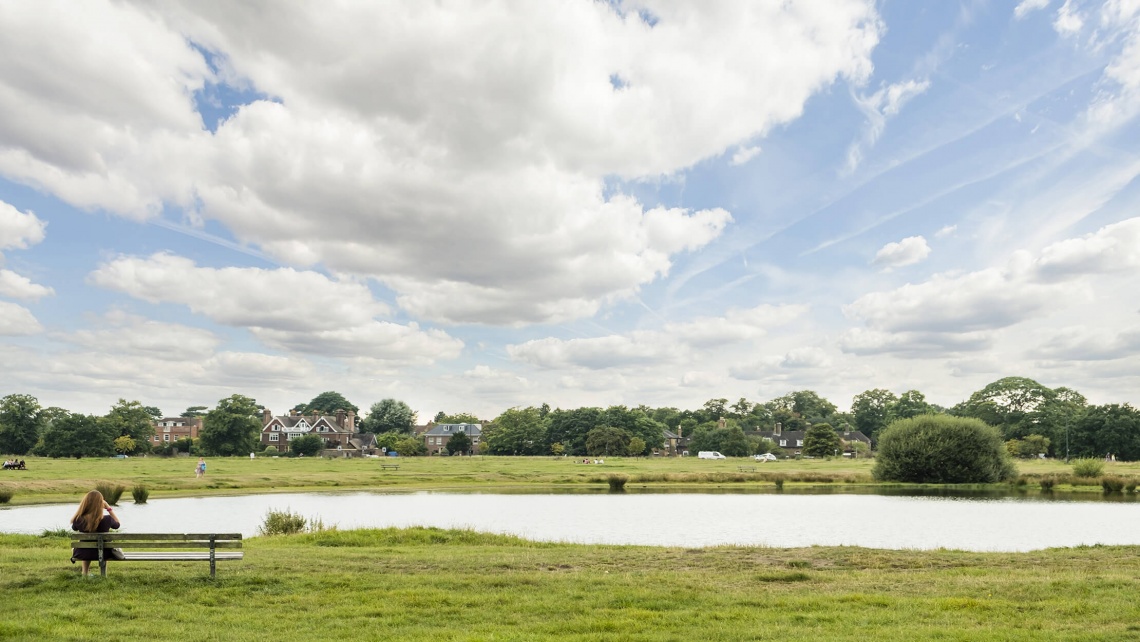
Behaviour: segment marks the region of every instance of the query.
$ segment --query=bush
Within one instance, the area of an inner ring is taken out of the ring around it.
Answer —
[[[98,482],[95,486],[95,490],[99,491],[107,503],[111,505],[118,505],[119,500],[126,489],[124,486],[107,482]]]
[[[1102,488],[1105,493],[1119,493],[1124,489],[1125,485],[1124,479],[1114,476],[1106,476],[1101,478],[1101,484]]]
[[[293,439],[290,443],[290,449],[293,453],[310,457],[319,455],[324,450],[325,444],[324,440],[315,435],[306,435]]]
[[[944,415],[923,415],[896,421],[880,432],[876,462],[872,472],[875,480],[917,483],[993,483],[1014,478],[1016,472],[998,430],[977,419],[955,417]]]
[[[1079,477],[1094,478],[1102,475],[1104,468],[1103,462],[1097,459],[1085,458],[1087,459],[1077,459],[1072,462],[1073,473]]]
[[[624,492],[624,488],[629,479],[625,474],[612,474],[607,479],[610,491],[613,492]]]
[[[299,514],[293,513],[289,510],[282,511],[270,510],[267,514],[264,521],[259,530],[263,535],[276,535],[301,533],[305,531],[307,520]]]
[[[1043,492],[1051,492],[1056,484],[1056,479],[1052,477],[1045,477],[1040,480],[1040,487]]]
[[[132,489],[132,494],[135,504],[145,504],[147,501],[149,496],[149,492],[144,485],[135,485]]]
[[[12,498],[14,496],[14,492],[8,489],[0,489],[0,504],[5,504],[9,502]]]

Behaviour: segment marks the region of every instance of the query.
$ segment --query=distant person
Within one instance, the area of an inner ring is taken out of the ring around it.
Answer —
[[[72,529],[84,533],[103,533],[120,528],[120,523],[114,513],[114,509],[107,503],[99,491],[91,490],[85,495],[72,519]],[[89,576],[90,562],[98,560],[98,551],[94,548],[73,548],[72,562],[81,561],[81,570],[84,577]],[[110,553],[113,549],[107,549],[104,554],[104,560],[115,559]]]
[[[196,478],[200,478],[204,476],[206,471],[206,463],[204,458],[200,457],[195,469],[196,473]]]

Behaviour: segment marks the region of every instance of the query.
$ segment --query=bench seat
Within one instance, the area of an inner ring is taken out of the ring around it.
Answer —
[[[106,576],[107,549],[116,548],[122,551],[124,559],[115,561],[129,562],[134,561],[204,561],[210,563],[210,576],[215,577],[215,564],[219,561],[232,561],[244,559],[242,549],[242,535],[237,533],[175,534],[167,533],[76,533],[71,536],[72,549],[97,549],[101,575]]]

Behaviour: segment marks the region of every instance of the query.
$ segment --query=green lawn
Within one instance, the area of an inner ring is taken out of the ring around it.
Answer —
[[[197,480],[193,474],[194,458],[66,459],[27,458],[28,471],[0,471],[0,488],[14,493],[12,504],[75,501],[98,481],[115,482],[124,486],[145,485],[154,497],[229,493],[340,489],[473,489],[500,490],[542,486],[571,488],[584,485],[603,485],[611,473],[628,475],[631,487],[692,486],[707,489],[713,487],[772,487],[777,478],[789,484],[871,484],[872,460],[785,460],[761,464],[750,459],[702,460],[695,458],[606,458],[603,465],[583,464],[573,457],[479,457],[399,458],[399,471],[381,471],[379,459],[261,458],[208,458],[208,476]],[[1017,461],[1018,468],[1033,485],[1038,477],[1068,474],[1071,468],[1060,461]],[[1106,463],[1106,473],[1140,480],[1140,463]],[[1074,489],[1099,492],[1099,482],[1090,480]],[[740,472],[741,466],[757,470]]]
[[[248,539],[244,561],[221,564],[215,582],[201,563],[125,563],[112,567],[108,579],[83,579],[69,562],[66,538],[0,535],[0,639],[25,640],[549,640],[860,640],[1134,640],[1140,637],[1140,547],[1095,547],[1016,554],[898,551],[846,548],[773,549],[744,547],[697,549],[546,544],[460,531],[385,529]]]

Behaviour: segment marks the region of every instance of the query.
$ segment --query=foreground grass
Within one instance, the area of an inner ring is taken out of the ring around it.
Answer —
[[[12,504],[76,501],[98,481],[117,483],[129,489],[138,484],[146,487],[154,498],[179,495],[205,495],[229,493],[345,489],[402,490],[503,490],[539,487],[562,487],[605,486],[610,474],[627,475],[630,489],[693,485],[705,490],[718,486],[729,488],[771,488],[777,479],[792,485],[872,485],[872,460],[785,460],[763,464],[745,458],[714,461],[689,458],[606,458],[604,465],[583,464],[571,457],[433,457],[399,458],[399,471],[381,470],[377,459],[265,458],[210,458],[207,477],[197,480],[192,472],[196,458],[64,459],[27,458],[29,471],[0,471],[0,489],[13,492]],[[1018,461],[1018,468],[1030,487],[1043,477],[1068,475],[1072,469],[1061,461]],[[1107,463],[1105,473],[1140,480],[1140,463]],[[1100,492],[1098,480],[1075,480],[1077,484],[1062,482],[1056,488],[1060,491]]]
[[[66,538],[0,535],[0,639],[27,640],[334,640],[694,640],[1123,640],[1140,638],[1140,608],[1135,599],[1140,582],[1140,547],[1096,547],[1013,554],[895,551],[849,548],[770,549],[745,547],[698,549],[600,546],[533,543],[509,537],[430,529],[385,529],[249,539],[244,561],[221,564],[217,580],[210,581],[204,563],[128,563],[112,567],[108,579],[81,579],[69,563]]]

